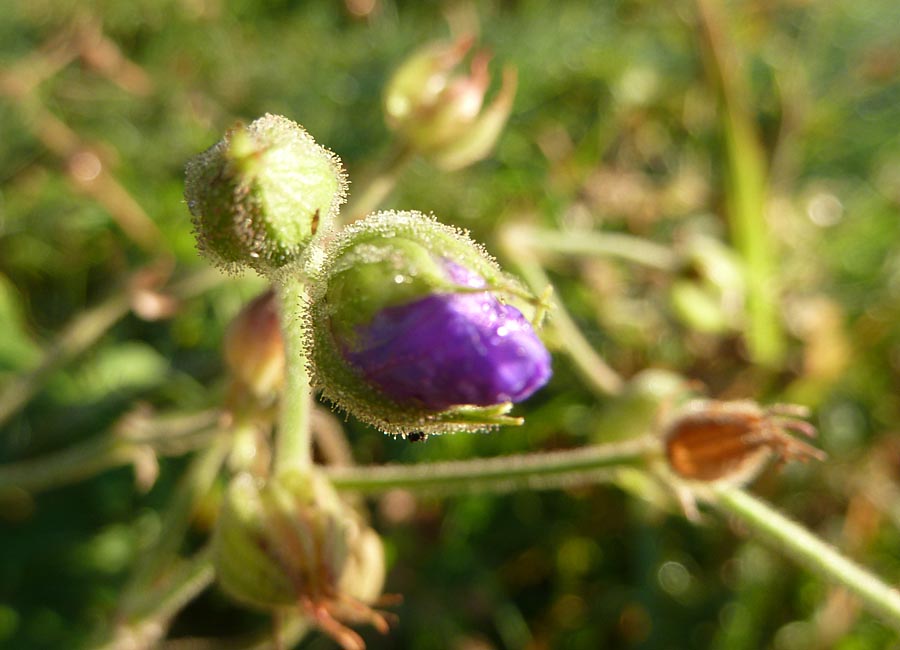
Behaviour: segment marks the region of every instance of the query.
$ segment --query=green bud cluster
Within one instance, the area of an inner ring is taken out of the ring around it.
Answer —
[[[200,251],[221,268],[233,272],[248,267],[270,277],[298,258],[317,231],[330,228],[346,195],[346,176],[337,156],[321,146],[299,125],[281,116],[268,114],[246,126],[238,126],[228,132],[222,140],[187,163],[185,197],[192,216]]]

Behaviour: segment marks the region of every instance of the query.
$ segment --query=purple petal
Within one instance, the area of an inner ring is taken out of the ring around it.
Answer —
[[[404,305],[382,309],[368,326],[360,328],[352,350],[346,350],[345,356],[372,384],[398,403],[412,403],[431,410],[442,410],[455,405],[471,405],[486,406],[524,400],[548,381],[551,375],[550,356],[519,309],[501,303],[488,292],[465,294],[435,294]],[[472,280],[453,279],[463,285]]]

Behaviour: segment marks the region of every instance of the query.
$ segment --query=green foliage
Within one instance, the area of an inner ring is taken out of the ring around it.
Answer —
[[[428,210],[467,230],[512,269],[518,257],[500,246],[503,226],[517,223],[566,233],[609,232],[641,236],[682,254],[685,242],[707,236],[736,251],[727,219],[731,178],[716,87],[707,71],[693,3],[495,1],[469,4],[380,1],[366,18],[347,9],[359,3],[226,0],[11,0],[0,13],[0,393],[55,346],[68,324],[121,291],[135,304],[135,273],[161,262],[161,280],[139,295],[177,297],[172,313],[132,311],[102,331],[86,353],[61,354],[23,409],[0,422],[0,463],[12,463],[127,428],[137,401],[161,414],[217,408],[226,392],[219,346],[229,319],[263,286],[256,278],[216,279],[193,289],[176,283],[201,268],[183,195],[183,164],[236,122],[271,112],[296,120],[344,161],[352,181],[350,199],[371,180],[392,142],[381,112],[382,87],[406,56],[425,42],[452,36],[447,24],[477,27],[497,77],[503,64],[517,67],[519,82],[510,122],[489,159],[452,174],[414,158],[385,208]],[[699,280],[688,266],[671,272],[613,257],[538,252],[560,298],[589,343],[625,378],[656,367],[701,383],[710,396],[803,402],[814,409],[829,462],[765,473],[754,488],[895,584],[900,576],[896,426],[900,419],[900,146],[896,126],[900,121],[900,10],[895,0],[839,0],[827,3],[724,3],[719,13],[743,94],[742,110],[759,144],[767,179],[765,215],[776,279],[774,313],[787,341],[783,360],[766,369],[747,357],[744,313],[704,329],[677,287]],[[623,478],[619,486],[421,500],[412,508],[400,493],[376,501],[372,524],[384,537],[390,566],[386,591],[405,595],[389,637],[362,631],[370,648],[660,648],[888,648],[895,635],[874,616],[841,605],[841,593],[751,541],[743,541],[715,518],[695,527]],[[165,448],[157,482],[144,494],[122,468],[38,496],[0,489],[0,647],[21,650],[92,647],[98,628],[116,612],[130,569],[161,534],[160,517],[186,464],[176,456],[198,445],[179,439],[187,447]],[[619,423],[651,420],[655,402],[595,395],[581,380],[561,341],[556,341],[555,379],[516,412],[526,424],[487,436],[449,435],[411,446],[351,421],[345,426],[357,463],[437,461],[575,446],[620,436]],[[235,635],[264,631],[269,621],[241,613],[214,590],[192,603],[174,622],[173,636]],[[187,550],[209,537],[211,504],[201,501],[192,516]],[[734,304],[703,303],[715,317]]]

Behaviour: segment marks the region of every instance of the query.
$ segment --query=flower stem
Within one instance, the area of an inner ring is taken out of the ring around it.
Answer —
[[[35,493],[83,480],[111,468],[140,461],[143,454],[178,455],[207,444],[218,430],[216,412],[206,411],[187,415],[165,416],[143,419],[132,414],[127,414],[113,432],[98,436],[40,457],[0,465],[0,490],[17,489]]]
[[[152,585],[167,571],[176,558],[185,537],[192,514],[198,501],[207,494],[217,477],[231,445],[232,437],[222,432],[207,447],[196,455],[180,480],[162,515],[162,526],[154,545],[142,554],[120,599],[122,611],[126,613],[138,608]],[[234,435],[242,428],[248,427],[247,423],[237,423]]]
[[[900,629],[900,591],[888,585],[866,569],[844,556],[803,527],[741,489],[730,486],[717,486],[712,489],[711,505],[723,513],[734,517],[768,542],[809,570],[831,581],[838,583],[860,598],[868,609],[896,629]]]
[[[295,469],[305,470],[312,466],[311,436],[312,397],[303,344],[303,324],[301,313],[306,291],[304,281],[298,277],[286,276],[276,283],[286,360],[286,382],[281,398],[279,422],[276,437],[274,462],[276,474]]]
[[[325,471],[337,489],[367,493],[379,493],[398,488],[415,489],[416,493],[504,492],[519,489],[545,489],[610,479],[609,470],[627,466],[644,466],[649,458],[658,454],[659,444],[657,437],[647,436],[626,441],[592,446],[571,450],[514,455],[495,458],[445,462],[361,467],[327,467]]]
[[[593,348],[584,337],[560,300],[554,295],[549,298],[552,306],[552,317],[548,325],[555,330],[564,350],[588,384],[600,395],[616,395],[622,391],[624,384],[622,379]],[[528,251],[510,249],[511,257],[526,282],[538,296],[550,285],[550,280],[541,266]]]
[[[508,238],[511,251],[521,246],[535,252],[568,255],[614,257],[664,271],[673,271],[678,268],[679,258],[670,248],[636,236],[620,233],[590,232],[563,232],[518,224],[505,227],[504,237]]]
[[[95,646],[91,650],[120,650],[124,648],[155,648],[159,640],[165,636],[170,621],[181,609],[209,586],[214,579],[215,575],[211,557],[211,547],[206,547],[184,563],[176,575],[146,598],[147,607],[119,624],[110,640]]]

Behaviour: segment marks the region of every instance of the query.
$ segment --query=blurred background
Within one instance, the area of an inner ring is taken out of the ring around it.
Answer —
[[[488,435],[458,435],[410,445],[349,421],[344,424],[357,463],[414,462],[571,447],[625,437],[654,426],[667,388],[685,381],[711,397],[802,403],[813,408],[827,462],[768,470],[751,488],[890,581],[900,580],[900,12],[896,0],[644,2],[498,0],[485,2],[170,0],[6,0],[0,20],[0,467],[98,441],[155,415],[210,413],[226,393],[220,342],[230,318],[265,286],[261,278],[224,278],[197,255],[183,193],[183,164],[233,125],[271,111],[294,119],[342,158],[351,178],[351,199],[379,174],[395,145],[382,113],[382,92],[392,72],[421,45],[471,34],[493,55],[488,100],[497,94],[504,65],[518,69],[518,87],[511,117],[491,156],[456,172],[442,171],[420,156],[399,171],[385,207],[423,210],[467,229],[514,272],[526,260],[539,260],[585,338],[628,383],[620,396],[598,395],[565,353],[570,342],[551,328],[547,339],[558,352],[552,384],[517,410],[527,424]],[[687,522],[671,502],[639,486],[619,484],[556,491],[420,499],[401,491],[370,501],[373,525],[384,536],[389,562],[387,592],[404,594],[398,623],[386,638],[364,629],[370,648],[452,649],[859,649],[899,647],[893,632],[843,594],[709,514],[699,526]],[[159,448],[133,446],[93,467],[101,449],[77,459],[85,474],[31,493],[6,486],[0,498],[0,647],[18,650],[87,648],[113,613],[130,567],[159,532],[160,514],[191,454],[188,445]],[[265,629],[269,619],[236,607],[213,587],[177,615],[166,648],[189,648],[193,637],[236,637]],[[518,250],[502,235],[512,226],[580,238],[585,233],[628,234],[653,245],[647,258]],[[216,491],[193,508],[189,545],[200,546],[214,519]],[[332,648],[332,641],[313,634],[301,648]]]

